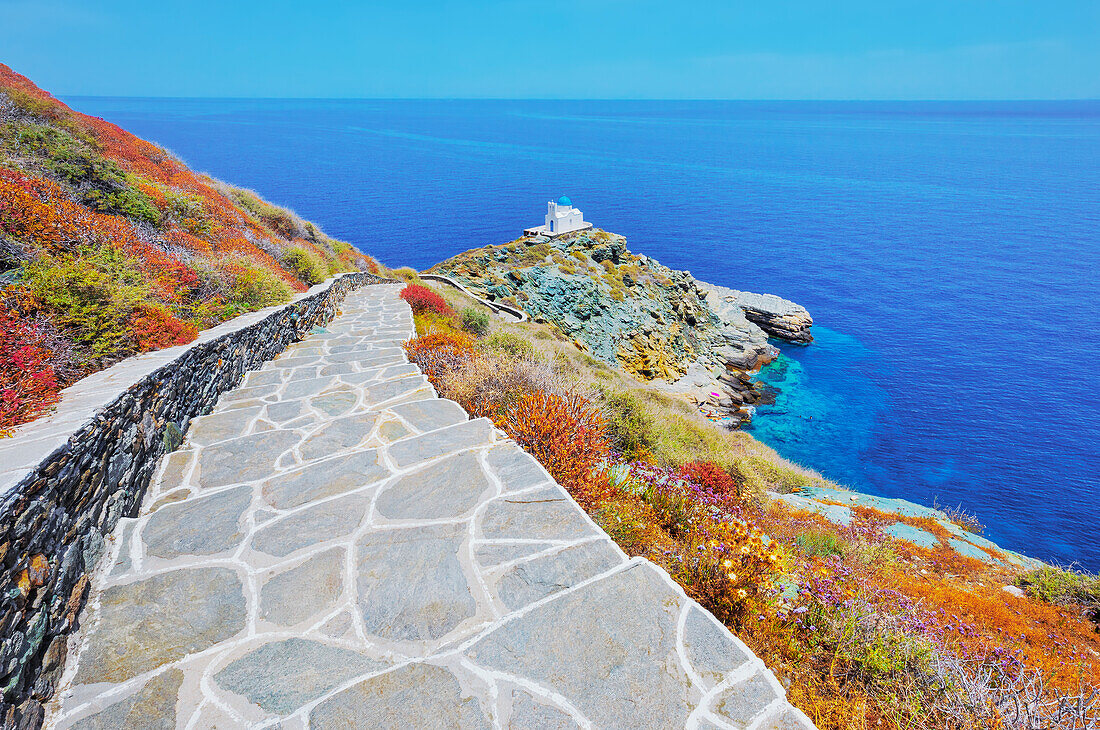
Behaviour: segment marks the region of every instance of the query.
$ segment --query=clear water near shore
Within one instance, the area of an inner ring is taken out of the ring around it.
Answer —
[[[816,344],[783,348],[783,359],[763,375],[786,383],[777,405],[760,409],[752,432],[787,456],[855,489],[927,503],[961,504],[986,524],[990,539],[1030,555],[1100,569],[1100,398],[1096,393],[1100,362],[1100,102],[936,103],[141,100],[76,98],[70,104],[170,147],[194,167],[256,190],[389,263],[425,267],[468,248],[515,239],[523,228],[541,222],[546,200],[567,193],[596,225],[627,236],[631,249],[723,286],[777,294],[805,305],[815,318]]]

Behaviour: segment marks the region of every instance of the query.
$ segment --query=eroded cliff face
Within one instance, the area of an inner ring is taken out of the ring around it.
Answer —
[[[812,320],[802,307],[777,297],[739,292],[697,281],[689,272],[670,269],[652,258],[630,252],[624,237],[598,229],[572,233],[555,238],[525,237],[504,245],[471,250],[440,263],[429,271],[454,278],[488,299],[510,303],[525,310],[534,319],[552,322],[594,357],[622,368],[645,381],[663,381],[662,387],[687,395],[712,417],[739,422],[751,414],[749,407],[768,395],[747,375],[778,356],[776,348],[767,342],[769,335],[809,343]]]

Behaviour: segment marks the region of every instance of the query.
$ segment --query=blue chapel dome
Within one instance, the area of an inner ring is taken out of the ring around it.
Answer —
[[[570,198],[564,195],[557,200],[558,205],[568,206],[572,205]]]

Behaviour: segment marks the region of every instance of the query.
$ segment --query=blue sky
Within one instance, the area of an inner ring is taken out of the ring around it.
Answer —
[[[404,0],[400,2],[205,0],[84,0],[0,0],[0,60],[59,95],[304,97],[697,98],[756,99],[965,99],[1100,98],[1100,0],[905,0],[752,0],[551,0],[539,3],[522,0]],[[568,29],[563,39],[545,37],[553,28]]]

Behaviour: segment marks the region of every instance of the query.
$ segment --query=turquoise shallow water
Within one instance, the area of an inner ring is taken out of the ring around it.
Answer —
[[[752,431],[784,454],[858,490],[925,503],[961,504],[987,524],[989,537],[1020,552],[1100,570],[1100,403],[1096,382],[1100,367],[1100,103],[609,102],[130,99],[69,99],[75,108],[106,118],[174,150],[194,167],[262,192],[389,263],[425,267],[468,248],[512,240],[526,227],[541,222],[546,200],[566,193],[597,225],[627,236],[631,248],[719,285],[778,294],[805,305],[815,318],[817,343],[805,348],[783,347],[784,359],[763,376],[787,381],[777,405],[762,409]]]
[[[873,447],[877,420],[887,407],[887,392],[873,380],[886,364],[855,338],[821,326],[815,326],[813,346],[802,346],[774,341],[781,350],[780,357],[761,371],[758,379],[778,389],[775,404],[759,406],[752,424],[746,429],[793,461],[816,469],[842,484],[853,485],[864,482],[864,468],[857,457]],[[834,447],[826,450],[820,447],[823,441]]]

